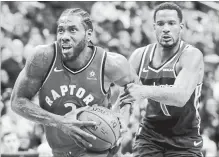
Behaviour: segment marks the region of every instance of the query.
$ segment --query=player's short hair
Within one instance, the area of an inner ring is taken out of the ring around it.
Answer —
[[[90,14],[84,10],[79,8],[72,8],[64,10],[58,20],[58,25],[60,21],[60,18],[65,15],[77,15],[81,17],[82,19],[82,23],[85,29],[86,30],[91,29],[93,32],[93,26],[90,16]]]
[[[166,10],[164,9],[171,10],[176,10],[179,18],[181,23],[183,18],[183,17],[181,8],[176,4],[171,2],[164,2],[166,3],[162,3],[155,8],[154,14],[153,17],[155,22],[156,20],[156,13],[160,10]]]

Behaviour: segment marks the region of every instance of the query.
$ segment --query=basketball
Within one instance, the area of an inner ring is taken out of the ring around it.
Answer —
[[[91,107],[85,110],[78,115],[78,120],[89,121],[93,121],[97,122],[97,125],[94,127],[86,127],[80,128],[90,134],[92,134],[96,136],[97,137],[96,140],[90,139],[85,139],[93,145],[91,148],[86,148],[92,151],[102,151],[107,150],[111,148],[115,145],[117,140],[118,140],[120,133],[120,123],[118,119],[111,110],[108,109],[104,107],[96,106],[95,107]]]

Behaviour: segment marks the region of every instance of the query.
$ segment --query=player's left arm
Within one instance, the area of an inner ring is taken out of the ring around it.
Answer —
[[[128,89],[126,90],[127,94],[127,95],[122,98],[123,101],[129,101],[133,100],[149,98],[156,101],[166,105],[181,107],[183,107],[190,98],[195,89],[198,84],[202,83],[204,72],[204,66],[203,55],[201,51],[196,48],[192,47],[190,47],[185,50],[184,51],[179,60],[178,76],[177,76],[173,86],[166,86],[162,87],[158,86],[151,86],[143,85],[143,86],[132,84],[128,85]]]
[[[121,92],[119,93],[122,93],[128,84],[133,83],[139,83],[139,79],[137,75],[132,67],[129,63],[127,59],[123,56],[119,54],[115,53],[107,52],[107,56],[105,64],[105,81],[112,83],[114,83],[122,88],[120,90]],[[123,116],[118,117],[121,119],[122,117],[123,121],[121,121],[126,123],[124,124],[123,122],[122,129],[127,128],[128,122],[129,124],[130,108],[132,106],[128,105],[125,105],[124,103],[123,107],[120,108],[120,103],[119,98],[114,105],[113,104],[112,110],[120,113],[118,114]],[[114,147],[111,151],[110,149],[110,154],[115,154],[119,149],[118,145],[119,145],[122,139],[121,137],[117,142],[117,147]],[[128,104],[130,104],[130,102],[125,103]]]
[[[105,66],[105,74],[107,78],[109,81],[114,83],[122,87],[125,87],[127,84],[132,83],[139,83],[139,79],[133,68],[129,63],[127,59],[123,56],[117,53],[107,52],[107,56]]]
[[[139,79],[133,68],[125,57],[117,53],[107,52],[107,56],[105,66],[105,72],[106,78],[105,80],[109,82],[114,83],[119,86],[122,87],[120,91],[124,91],[122,90],[130,83],[139,83]],[[120,111],[124,113],[124,114],[129,112],[127,111],[131,108],[130,107],[129,105],[123,105],[127,107],[120,108],[122,109]],[[115,108],[119,107],[120,100],[116,102],[119,104],[115,104],[113,109],[116,110]],[[128,104],[130,104],[130,102],[125,103]],[[118,109],[119,111],[119,108]]]

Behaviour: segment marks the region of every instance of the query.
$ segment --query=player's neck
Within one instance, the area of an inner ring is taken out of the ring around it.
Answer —
[[[157,51],[157,52],[162,59],[165,60],[169,58],[178,51],[180,45],[180,41],[178,42],[177,43],[174,47],[166,48],[158,44]]]
[[[73,61],[69,61],[65,62],[65,65],[72,70],[78,70],[84,67],[89,61],[93,55],[94,51],[90,47],[86,46],[84,49],[77,58],[78,59],[76,59]]]

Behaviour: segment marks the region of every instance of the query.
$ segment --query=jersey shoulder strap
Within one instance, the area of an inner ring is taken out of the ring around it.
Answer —
[[[150,44],[146,46],[145,47],[143,51],[144,51],[142,55],[142,58],[140,63],[140,67],[138,73],[139,77],[141,72],[143,68],[143,67],[147,67],[152,58],[153,52],[156,46],[156,43],[152,43],[154,44]]]
[[[183,54],[184,50],[191,46],[191,45],[183,41],[181,41],[180,44],[180,46],[177,54],[175,58],[175,65],[177,63],[181,55]]]
[[[94,64],[97,64],[95,65],[99,66],[100,70],[100,86],[101,90],[105,95],[109,93],[109,90],[106,90],[104,87],[104,80],[105,68],[105,64],[107,56],[107,52],[102,48],[98,46],[94,46],[94,49],[96,49],[96,55],[95,59],[96,59]],[[98,64],[95,63],[99,62]]]

